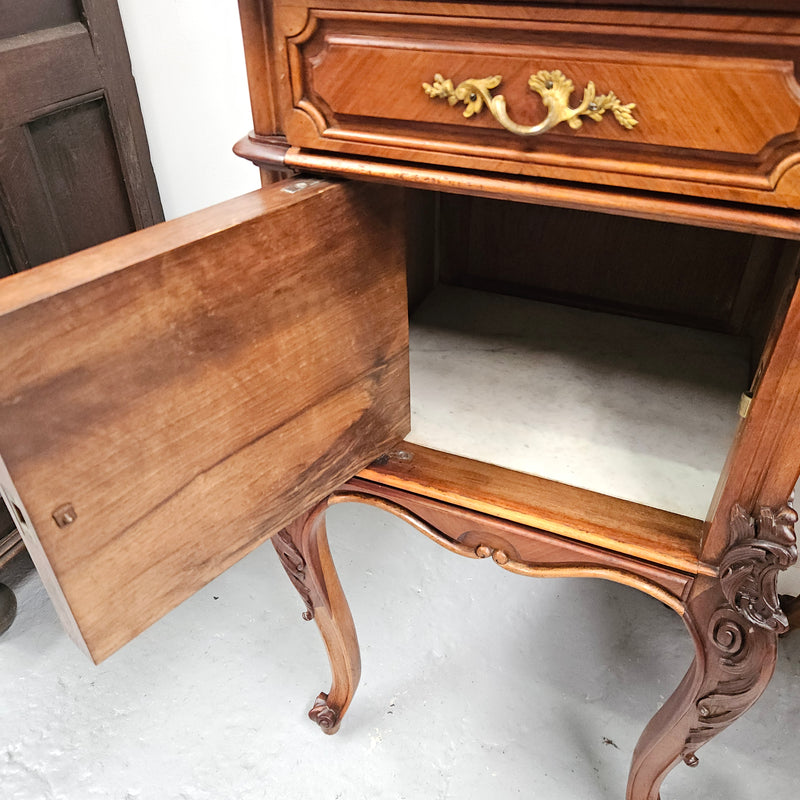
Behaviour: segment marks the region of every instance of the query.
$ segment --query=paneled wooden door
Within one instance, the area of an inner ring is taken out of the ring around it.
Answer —
[[[0,0],[0,278],[163,220],[163,214],[154,175],[118,8],[112,0]],[[0,502],[0,563],[20,542],[6,510]]]

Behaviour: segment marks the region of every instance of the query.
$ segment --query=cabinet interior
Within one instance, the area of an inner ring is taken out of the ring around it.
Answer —
[[[741,395],[750,392],[797,278],[798,244],[748,234],[464,196],[412,192],[407,195],[412,417],[411,443],[689,517],[704,520],[739,422]]]

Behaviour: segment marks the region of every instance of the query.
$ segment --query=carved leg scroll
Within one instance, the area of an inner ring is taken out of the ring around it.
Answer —
[[[760,696],[771,678],[776,660],[778,634],[786,630],[788,622],[780,607],[776,585],[778,572],[795,562],[797,554],[793,527],[798,515],[790,508],[761,508],[755,521],[737,504],[731,514],[729,546],[720,563],[719,578],[698,577],[687,603],[685,620],[697,648],[694,662],[680,686],[647,726],[636,748],[628,783],[627,800],[658,800],[661,783],[673,766],[682,760],[691,767],[698,764],[697,750],[751,707]]]
[[[325,514],[329,501],[325,500],[310,512],[302,516],[272,538],[273,544],[289,577],[305,603],[306,609],[302,616],[307,620],[315,619],[327,649],[332,671],[332,684],[328,693],[320,693],[309,713],[309,717],[318,724],[325,733],[332,734],[336,732],[356,690],[361,674],[360,653],[354,623],[335,569],[328,545],[325,524]]]

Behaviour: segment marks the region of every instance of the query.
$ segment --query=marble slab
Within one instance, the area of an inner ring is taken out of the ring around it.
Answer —
[[[412,317],[411,334],[412,431],[407,440],[414,443],[697,518],[704,519],[738,422],[738,401],[749,382],[749,342],[741,338],[460,288],[439,286]]]

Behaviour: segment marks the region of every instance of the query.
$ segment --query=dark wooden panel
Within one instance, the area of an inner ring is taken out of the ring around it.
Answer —
[[[101,97],[37,119],[28,126],[30,140],[68,252],[73,252],[131,232],[135,228],[105,100]]]
[[[780,322],[784,317],[800,275],[800,242],[775,240],[764,238],[758,240],[754,253],[761,257],[765,254],[771,258],[772,270],[760,269],[761,280],[743,283],[741,292],[748,305],[742,304],[742,328],[751,339],[753,356],[757,366],[753,383],[753,389],[763,373],[780,329]],[[771,281],[764,280],[770,271],[772,275]]]
[[[33,0],[9,4],[11,19],[4,20],[8,29],[27,26],[32,32],[0,39],[0,200],[6,219],[2,224],[13,266],[17,271],[60,257],[81,247],[157,222],[163,218],[117,4],[106,0]]]
[[[402,438],[409,429],[408,342],[401,196],[386,187],[314,182],[293,194],[279,185],[5,279],[0,287],[0,452],[11,477],[3,488],[26,517],[21,532],[65,619],[96,660],[100,661]],[[57,521],[66,505],[75,519],[61,528]]]
[[[432,289],[435,281],[436,245],[437,236],[436,231],[437,211],[439,200],[435,193],[411,190],[404,192],[406,208],[407,234],[407,280],[409,308],[412,312]]]
[[[58,28],[50,29],[0,42],[0,107],[2,111],[0,129],[26,123],[51,106],[102,88],[102,82],[89,34],[79,22]]]
[[[89,30],[109,109],[123,173],[128,191],[135,227],[139,229],[163,220],[163,213],[150,156],[149,149],[123,28],[117,3],[106,0],[81,0],[84,16]]]
[[[14,36],[47,28],[55,27],[80,20],[80,8],[77,0],[0,0],[0,39]]]
[[[449,195],[442,197],[443,244],[442,253],[442,279],[448,282],[676,322],[689,323],[724,331],[737,332],[741,322],[733,312],[742,304],[739,288],[748,270],[756,272],[754,283],[759,286],[772,277],[766,259],[750,259],[754,238],[750,235],[576,211]]]
[[[49,197],[42,173],[36,161],[26,127],[20,126],[0,132],[0,228],[4,233],[15,272],[61,257],[68,253],[63,233],[58,222],[58,217]]]

